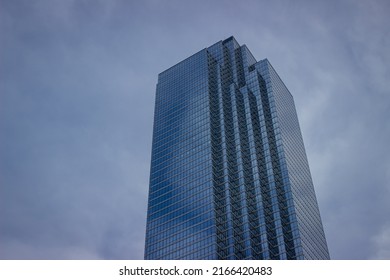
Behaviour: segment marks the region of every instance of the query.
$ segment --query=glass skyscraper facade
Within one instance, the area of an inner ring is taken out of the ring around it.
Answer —
[[[150,181],[145,248],[145,259],[330,259],[294,103],[292,96],[267,59],[257,62],[247,47],[239,45],[233,36],[199,52],[159,74],[156,95]]]

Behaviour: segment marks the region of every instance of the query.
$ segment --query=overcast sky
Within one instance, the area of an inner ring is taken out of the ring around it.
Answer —
[[[332,259],[390,259],[390,16],[390,1],[177,1],[90,1],[40,0],[34,1],[0,0],[0,259],[142,259],[143,255],[155,90],[158,73],[198,51],[232,35],[242,44],[246,44],[258,61],[267,57],[294,96],[330,252]]]

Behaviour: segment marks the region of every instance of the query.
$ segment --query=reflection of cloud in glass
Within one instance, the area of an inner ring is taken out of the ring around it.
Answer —
[[[335,259],[389,258],[384,253],[390,247],[382,237],[389,214],[389,156],[387,150],[390,134],[388,89],[389,85],[390,46],[388,1],[375,0],[356,3],[347,1],[298,2],[276,1],[267,4],[251,1],[238,7],[235,2],[195,1],[190,3],[149,1],[136,2],[106,1],[89,5],[80,1],[0,1],[0,28],[0,258],[39,259],[64,258],[143,259],[147,193],[155,86],[157,73],[218,39],[234,35],[249,46],[256,57],[268,57],[294,96],[331,255]]]

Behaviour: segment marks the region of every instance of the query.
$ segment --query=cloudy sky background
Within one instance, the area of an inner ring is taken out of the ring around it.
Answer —
[[[242,44],[246,44],[257,59],[268,58],[294,96],[331,256],[335,259],[390,259],[390,27],[390,2],[385,0],[355,1],[122,1],[55,1],[50,0],[22,1],[0,0],[0,259],[143,259],[143,253],[155,88],[158,73],[198,51],[232,35]]]

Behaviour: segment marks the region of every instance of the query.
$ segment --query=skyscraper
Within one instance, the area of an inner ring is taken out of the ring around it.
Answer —
[[[145,251],[145,259],[329,259],[329,254],[292,96],[267,59],[257,62],[247,47],[239,45],[233,36],[199,52],[159,74],[156,95]]]

